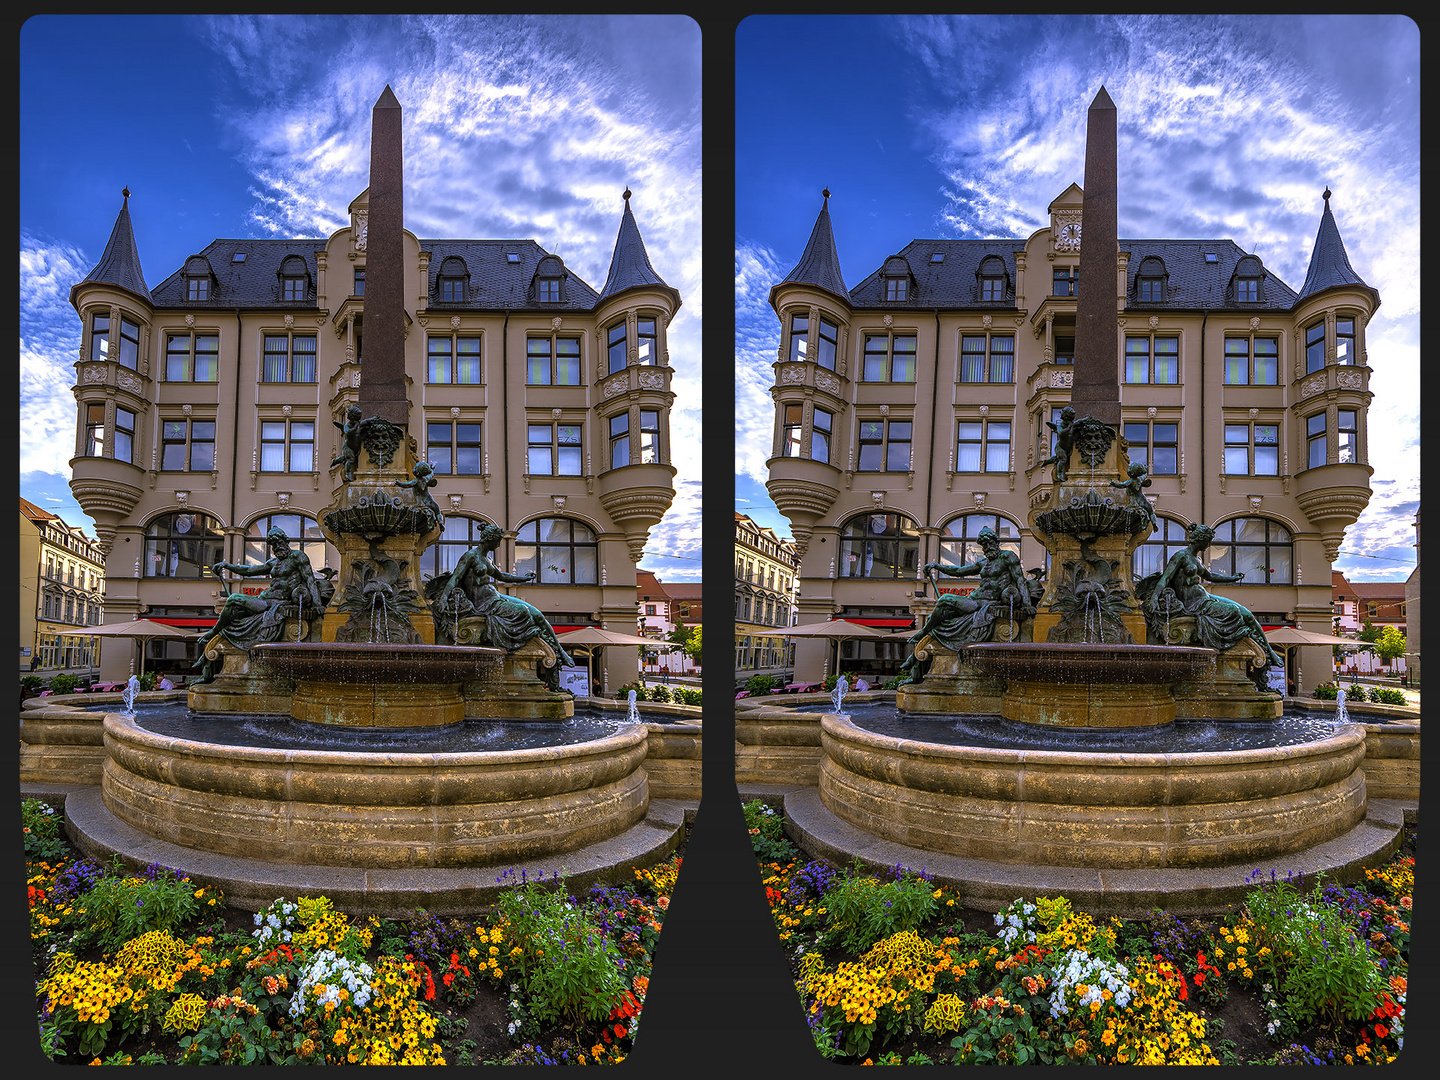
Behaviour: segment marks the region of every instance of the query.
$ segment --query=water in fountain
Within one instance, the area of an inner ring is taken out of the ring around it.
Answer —
[[[135,702],[140,690],[140,683],[137,676],[131,675],[122,694],[126,715],[133,715]]]
[[[637,705],[637,693],[633,688],[628,692],[627,699],[627,707],[626,722],[631,724],[641,722]]]
[[[831,697],[832,711],[838,715],[843,715],[842,710],[842,704],[845,696],[849,689],[849,682],[842,673],[838,678]]]
[[[1349,719],[1346,706],[1346,690],[1342,687],[1337,690],[1335,719],[1337,723],[1348,723]]]

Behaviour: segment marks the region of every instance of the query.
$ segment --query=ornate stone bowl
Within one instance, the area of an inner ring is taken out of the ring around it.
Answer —
[[[988,674],[1008,679],[1065,683],[1157,683],[1170,684],[1192,678],[1215,663],[1216,650],[1201,647],[1155,646],[1128,644],[986,643],[966,646],[961,657]]]

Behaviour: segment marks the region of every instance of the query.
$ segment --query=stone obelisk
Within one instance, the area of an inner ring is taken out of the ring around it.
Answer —
[[[402,427],[408,426],[409,409],[405,381],[404,344],[403,166],[401,131],[401,107],[388,84],[373,108],[366,263],[366,292],[364,308],[364,359],[359,390],[359,404],[366,417],[376,416]]]
[[[1116,284],[1118,235],[1117,212],[1117,115],[1114,103],[1102,85],[1088,110],[1082,212],[1082,233],[1077,290],[1075,351],[1071,403],[1077,417],[1089,416],[1117,428],[1121,421],[1118,376],[1118,333],[1116,307]]]

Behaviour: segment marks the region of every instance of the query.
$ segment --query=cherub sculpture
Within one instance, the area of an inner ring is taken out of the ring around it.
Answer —
[[[1151,486],[1151,482],[1146,465],[1141,462],[1132,462],[1128,469],[1128,480],[1111,480],[1110,486],[1127,491],[1127,504],[1145,513],[1151,526],[1155,527],[1156,523],[1153,507],[1143,492],[1143,488]]]
[[[331,467],[342,466],[345,483],[353,482],[361,448],[360,426],[362,411],[358,405],[352,405],[347,410],[345,423],[331,421],[342,432],[340,451],[331,463]]]
[[[428,462],[422,460],[416,462],[412,470],[414,479],[408,480],[395,480],[393,485],[413,489],[417,505],[425,512],[431,516],[432,527],[443,520],[440,509],[427,490],[438,485],[433,468]]]
[[[1054,466],[1053,476],[1056,482],[1062,482],[1066,479],[1069,459],[1075,441],[1075,409],[1067,405],[1061,409],[1059,424],[1046,420],[1046,425],[1055,433],[1056,445],[1055,454],[1040,461],[1040,467],[1049,464]]]

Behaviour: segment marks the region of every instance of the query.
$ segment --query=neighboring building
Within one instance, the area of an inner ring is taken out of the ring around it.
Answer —
[[[1419,688],[1421,671],[1420,658],[1420,645],[1421,619],[1420,594],[1421,574],[1420,515],[1418,505],[1414,523],[1415,530],[1416,566],[1405,582],[1405,607],[1407,618],[1407,645],[1405,660],[1410,686]]]
[[[838,614],[901,628],[932,608],[918,571],[928,561],[959,564],[974,557],[979,528],[991,525],[1030,569],[1048,557],[1028,526],[1050,495],[1050,422],[1070,399],[1083,193],[1072,184],[1049,207],[1050,223],[1027,238],[914,240],[850,289],[842,276],[826,198],[800,262],[769,294],[782,328],[773,386],[776,414],[768,491],[791,525],[800,564],[800,622],[814,622]],[[1306,280],[1296,292],[1230,239],[1120,239],[1114,280],[1122,422],[1130,457],[1148,465],[1160,527],[1135,554],[1137,576],[1157,569],[1182,543],[1185,524],[1200,520],[1218,529],[1208,560],[1215,571],[1248,573],[1246,583],[1214,590],[1246,604],[1265,625],[1295,624],[1318,633],[1331,633],[1330,569],[1345,533],[1369,500],[1367,323],[1381,300],[1348,263],[1327,192]],[[1331,665],[1323,647],[1299,648],[1302,691],[1329,677]],[[827,644],[803,640],[796,649],[796,679],[820,679]],[[866,660],[878,674],[893,674],[901,649],[887,643],[893,654]]]
[[[211,625],[223,592],[208,567],[218,560],[259,562],[267,529],[278,524],[305,546],[315,567],[339,565],[316,522],[339,491],[340,473],[330,466],[346,409],[357,402],[363,363],[368,188],[348,207],[352,223],[324,239],[216,239],[149,290],[142,274],[126,197],[101,261],[69,294],[84,328],[74,387],[79,409],[71,490],[95,524],[110,586],[106,605],[114,621],[140,616],[197,629]],[[421,557],[425,577],[450,568],[486,521],[506,532],[496,560],[509,571],[538,573],[538,583],[513,589],[545,613],[558,630],[594,624],[632,632],[637,567],[647,535],[674,498],[668,415],[673,399],[666,329],[682,300],[651,266],[626,191],[609,275],[598,292],[533,240],[422,239],[404,231],[405,361],[411,406],[408,432],[440,480],[432,495],[447,516],[443,537]],[[617,652],[607,663],[606,690],[636,678],[636,656]],[[126,664],[106,649],[105,677],[124,677]],[[257,592],[266,582],[251,579],[234,587]]]
[[[637,625],[640,636],[655,638],[657,644],[653,659],[645,665],[647,674],[662,673],[692,675],[698,673],[700,665],[669,642],[669,635],[681,626],[690,627],[700,625],[701,606],[699,600],[701,586],[697,583],[678,584],[664,584],[651,572],[642,569],[637,571]]]
[[[739,682],[758,674],[785,678],[794,670],[794,642],[778,632],[795,624],[794,594],[798,565],[794,542],[782,539],[771,528],[761,526],[746,515],[735,512],[735,677]]]
[[[1407,637],[1407,653],[1388,666],[1382,664],[1378,655],[1371,650],[1347,651],[1340,661],[1341,673],[1356,672],[1366,674],[1384,671],[1405,672],[1410,669],[1410,644],[1407,614],[1409,606],[1407,594],[1408,582],[1383,582],[1351,583],[1340,571],[1332,571],[1332,591],[1334,604],[1336,632],[1346,637],[1356,637],[1369,625],[1380,631],[1391,625]]]
[[[1334,633],[1340,636],[1353,637],[1364,627],[1359,615],[1359,599],[1352,586],[1341,570],[1331,570],[1333,607],[1332,622]]]
[[[20,567],[20,606],[19,629],[21,675],[32,673],[48,678],[69,673],[89,682],[100,675],[100,640],[84,629],[102,624],[106,570],[98,542],[64,520],[21,498],[19,502]],[[122,661],[128,659],[134,645],[123,639],[112,639],[106,649]]]

